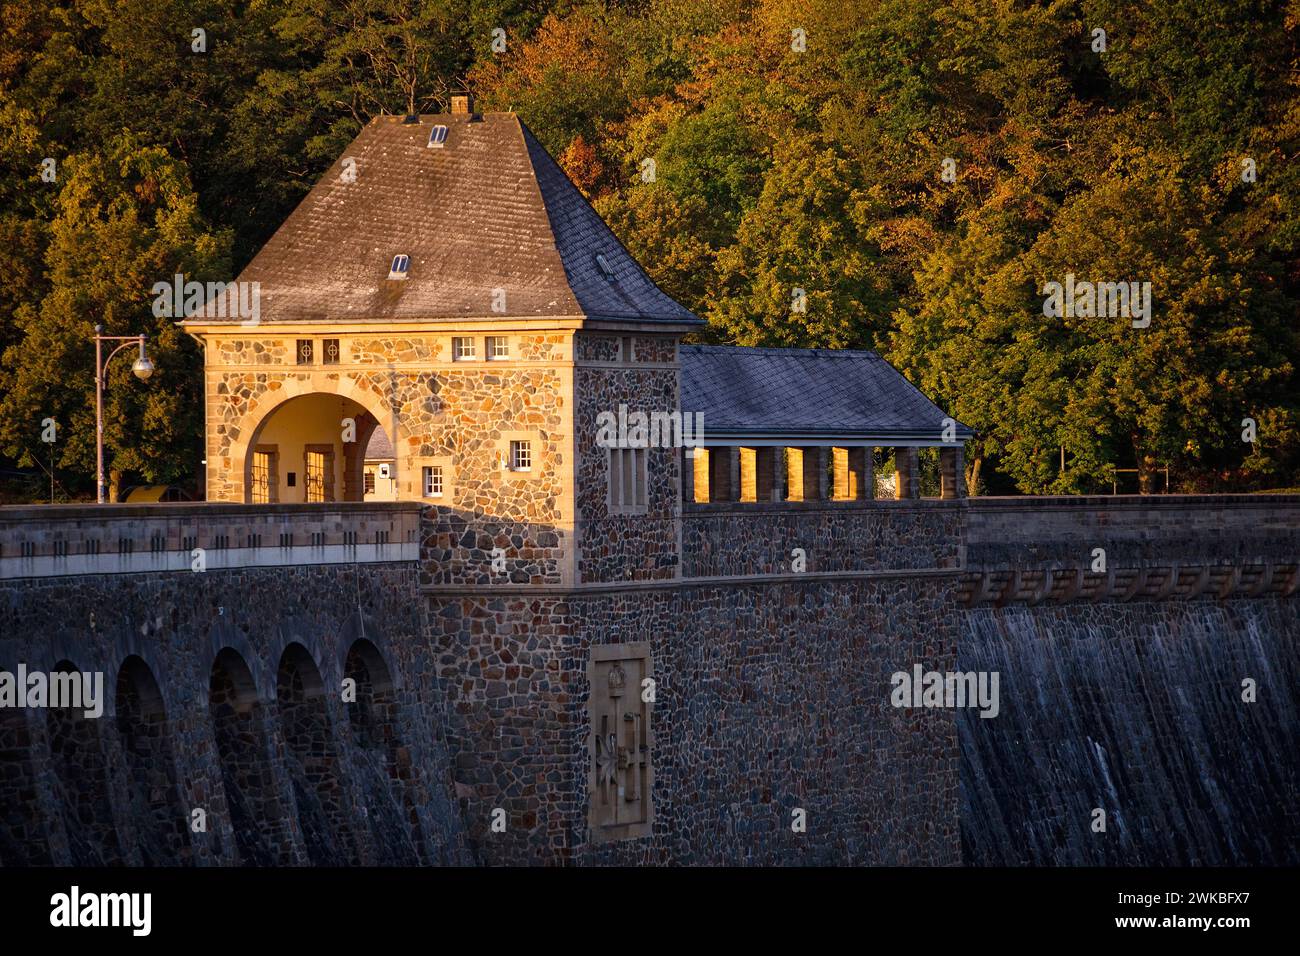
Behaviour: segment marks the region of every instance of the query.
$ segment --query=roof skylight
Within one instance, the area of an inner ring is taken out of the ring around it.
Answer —
[[[437,124],[432,127],[429,141],[427,145],[430,148],[443,148],[448,134],[448,127],[443,124]]]
[[[394,256],[390,268],[389,279],[406,279],[409,268],[409,256],[400,254]]]
[[[595,257],[596,264],[605,279],[611,282],[615,280],[615,274],[609,262],[604,254],[598,253]]]

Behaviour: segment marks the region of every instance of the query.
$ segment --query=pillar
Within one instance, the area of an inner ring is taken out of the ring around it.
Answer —
[[[737,500],[745,502],[758,502],[757,449],[752,447],[739,447],[737,453],[738,471],[739,475]]]
[[[695,502],[695,460],[694,456],[696,449],[684,447],[681,450],[680,466],[681,486],[681,500],[684,504]]]
[[[694,449],[695,455],[694,460],[687,460],[693,475],[692,483],[694,492],[693,500],[697,502],[706,503],[712,500],[711,496],[712,492],[710,481],[711,467],[711,454],[710,449],[701,447]]]
[[[770,447],[755,448],[756,458],[756,495],[758,501],[763,502],[780,501],[776,481],[777,468],[775,459],[781,454],[782,449]]]
[[[896,473],[896,499],[919,499],[919,468],[918,453],[916,447],[896,447],[895,451]]]
[[[708,451],[709,475],[709,500],[713,502],[732,501],[736,500],[736,492],[739,486],[739,462],[738,449],[734,447],[710,447]]]
[[[858,489],[854,500],[869,500],[875,498],[874,471],[874,460],[873,449],[869,446],[856,446],[848,449],[848,467],[851,476],[855,476],[858,483]]]
[[[772,451],[773,480],[772,501],[784,501],[789,499],[789,484],[787,454],[789,450],[783,447],[774,447]]]
[[[954,499],[967,497],[968,492],[965,486],[964,475],[964,447],[940,447],[939,452],[939,464],[941,487],[941,499]]]
[[[805,447],[802,454],[803,471],[803,489],[806,500],[826,500],[828,496],[828,464],[824,448],[819,446]]]
[[[832,499],[837,500],[862,500],[873,497],[873,493],[869,486],[872,461],[869,448],[859,447],[832,447]]]

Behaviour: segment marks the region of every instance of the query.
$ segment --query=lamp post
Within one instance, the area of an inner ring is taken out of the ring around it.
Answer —
[[[96,364],[96,406],[97,478],[97,504],[106,504],[106,488],[104,476],[103,421],[103,391],[106,368],[116,354],[134,343],[138,343],[139,353],[137,360],[133,364],[133,373],[142,381],[148,379],[155,369],[145,352],[145,335],[131,336],[102,336],[102,324],[95,324]],[[122,342],[109,354],[107,360],[103,360],[103,342]]]

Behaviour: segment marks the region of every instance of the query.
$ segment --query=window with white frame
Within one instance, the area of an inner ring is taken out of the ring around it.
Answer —
[[[497,360],[509,358],[509,341],[507,336],[487,336],[485,346],[486,358],[490,360]]]
[[[442,465],[428,465],[422,467],[422,497],[442,497],[444,489],[443,469]]]
[[[509,447],[509,466],[512,471],[532,471],[532,453],[530,440],[511,440]]]
[[[464,361],[476,359],[476,344],[473,337],[454,337],[452,341],[453,345],[452,352],[454,361]]]
[[[609,453],[609,507],[611,512],[616,514],[641,513],[647,509],[647,466],[646,449],[632,448],[628,449],[610,448]]]

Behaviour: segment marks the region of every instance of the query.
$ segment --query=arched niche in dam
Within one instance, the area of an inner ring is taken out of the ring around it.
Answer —
[[[276,690],[281,730],[287,747],[286,762],[292,784],[305,849],[311,862],[317,865],[354,865],[360,862],[339,772],[339,758],[326,704],[325,693],[319,670],[306,648],[296,641],[285,648],[278,667]]]
[[[227,646],[217,654],[210,672],[209,713],[215,739],[228,811],[241,865],[259,866],[284,865],[293,862],[292,848],[285,829],[283,815],[274,790],[274,777],[268,753],[269,736],[265,708],[258,699],[253,678],[244,657]]]
[[[70,854],[70,863],[75,866],[121,865],[124,861],[113,816],[108,766],[101,737],[99,716],[89,716],[85,679],[94,675],[82,672],[72,661],[64,660],[55,665],[50,676],[50,705],[46,710],[51,764],[56,784],[55,801],[61,810]],[[54,706],[56,684],[63,688],[58,693],[60,706]]]
[[[366,800],[369,821],[380,862],[387,865],[415,865],[425,858],[424,838],[418,815],[418,786],[409,749],[403,743],[399,705],[390,670],[378,647],[367,637],[355,637],[348,648],[344,666],[344,679],[354,681],[355,699],[345,702],[354,745],[357,749],[356,762]],[[359,631],[360,619],[354,617],[344,635],[348,638]]]
[[[46,831],[40,808],[32,762],[32,736],[28,724],[28,710],[16,707],[0,707],[0,788],[0,866],[48,865],[52,863]],[[0,662],[0,672],[12,675],[17,674],[13,667]],[[25,689],[17,687],[15,678],[14,694],[25,693]]]
[[[116,679],[116,724],[124,757],[128,786],[130,817],[135,827],[137,844],[143,865],[185,865],[193,860],[186,815],[179,799],[171,728],[160,688],[149,667],[141,657],[131,654],[122,663]]]

